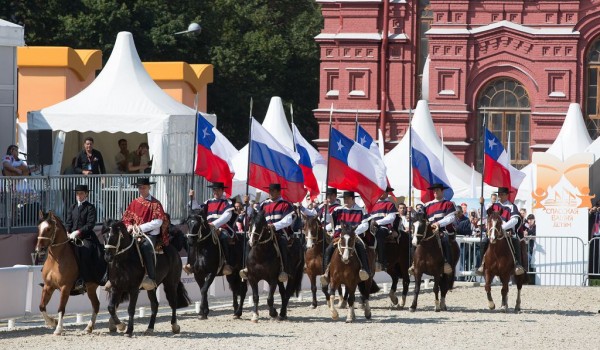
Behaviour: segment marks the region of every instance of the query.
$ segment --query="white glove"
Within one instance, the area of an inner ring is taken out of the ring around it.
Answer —
[[[80,232],[81,231],[77,230],[69,234],[69,238],[72,240],[74,240],[79,236]]]

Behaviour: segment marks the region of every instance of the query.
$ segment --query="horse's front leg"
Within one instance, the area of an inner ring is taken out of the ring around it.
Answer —
[[[449,289],[449,285],[450,285],[449,279],[452,279],[453,277],[446,274],[442,274],[444,275],[440,278],[440,286],[441,294],[440,303],[440,307],[442,311],[447,311],[446,300],[446,296]]]
[[[57,325],[53,335],[61,335],[63,331],[63,326],[64,318],[66,307],[68,301],[71,288],[70,286],[63,286],[60,290],[60,298],[58,310],[58,316]]]
[[[248,281],[251,287],[253,296],[253,304],[254,302],[251,321],[255,323],[257,323],[259,318],[258,307],[259,300],[259,296],[258,281],[254,281],[254,280],[250,281],[251,280]]]
[[[500,278],[502,285],[501,293],[502,297],[502,303],[501,307],[503,312],[506,313],[508,310],[508,292],[509,288],[508,284],[510,279],[510,275],[508,276],[500,277]]]
[[[317,306],[317,290],[316,279],[316,275],[310,273],[309,278],[311,286],[312,301],[311,305],[314,310]]]
[[[286,287],[282,282],[278,282],[278,285],[282,303],[279,315],[279,320],[284,321],[282,320],[287,320],[287,310],[290,298],[293,293],[293,291],[288,291]]]
[[[335,307],[335,300],[336,290],[333,285],[333,282],[330,282],[329,287],[329,293],[327,303],[331,312],[332,318],[334,320],[338,320],[339,316],[338,312]],[[341,289],[339,293],[341,296]]]
[[[346,291],[349,292],[348,299],[348,311],[347,316],[346,323],[350,323],[354,322],[356,318],[355,313],[354,307],[355,297],[356,286],[346,286]]]
[[[204,280],[204,283],[201,289],[201,302],[199,318],[202,320],[206,320],[209,313],[208,300],[208,295],[209,289],[214,280],[216,274],[212,273],[208,273]]]
[[[274,294],[278,284],[278,282],[271,282],[273,283],[269,283],[269,290],[267,300],[268,307],[269,309],[269,313],[270,317],[274,319],[278,316],[278,314],[274,306]]]
[[[110,297],[108,307],[108,309],[110,316],[108,324],[109,328],[109,332],[112,333],[116,332],[118,327],[118,331],[125,331],[125,325],[119,319],[116,313],[116,310],[118,306],[119,301],[119,297],[116,291],[114,289],[109,293]]]
[[[409,275],[407,270],[401,272],[402,278],[402,292],[401,301],[399,305],[399,309],[403,309],[406,303],[407,296],[409,288],[410,282],[410,275]]]
[[[152,289],[154,290],[148,290],[147,293],[151,306],[151,315],[149,323],[144,335],[150,335],[154,333],[154,328],[157,314],[159,305],[156,293],[156,289]]]
[[[51,287],[45,282],[42,292],[39,308],[45,321],[47,327],[54,329],[57,325],[57,321],[53,317],[49,316],[47,312],[46,307],[50,300],[55,289]]]
[[[492,297],[491,290],[491,284],[493,279],[493,275],[486,268],[485,273],[485,289],[488,301],[488,307],[491,311],[495,309],[495,304]]]
[[[86,284],[87,294],[90,301],[92,305],[93,310],[91,318],[89,322],[84,331],[89,334],[93,331],[95,324],[97,316],[99,312],[100,303],[98,298],[97,293],[98,284],[88,282]]]
[[[414,295],[412,304],[410,307],[410,312],[412,312],[416,311],[419,293],[420,293],[420,290],[422,275],[420,272],[415,272],[415,280]]]
[[[392,279],[392,282],[390,290],[388,294],[391,302],[391,307],[393,308],[398,307],[398,298],[396,295],[397,286],[399,278],[397,272],[396,274],[393,266],[388,269],[394,271],[391,273],[388,272]]]
[[[240,280],[237,291],[233,293],[235,299],[238,295],[239,297],[239,305],[235,308],[234,313],[234,318],[239,319],[241,316],[243,312],[243,307],[247,292],[248,288],[247,284],[245,281],[241,281],[241,278]]]
[[[139,293],[139,291],[136,287],[135,289],[129,291],[129,297],[128,314],[129,320],[128,318],[127,328],[125,334],[126,336],[131,337],[133,333],[134,323],[134,318],[137,301]]]
[[[440,285],[440,281],[441,277],[439,275],[435,275],[437,276],[434,276],[434,283],[433,290],[435,298],[435,312],[440,312],[441,310],[439,297]]]

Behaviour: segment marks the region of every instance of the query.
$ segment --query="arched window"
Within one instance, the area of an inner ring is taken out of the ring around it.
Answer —
[[[418,78],[416,83],[417,95],[421,100],[422,94],[422,84],[423,70],[429,52],[428,49],[428,39],[425,33],[430,29],[433,22],[433,12],[432,12],[429,0],[419,0],[418,32],[419,36],[419,40],[417,49],[418,51]]]
[[[585,105],[586,125],[593,139],[597,138],[600,134],[600,109],[599,104],[600,98],[600,92],[598,88],[598,84],[600,73],[600,38],[597,38],[591,45],[586,58],[586,97]]]
[[[530,101],[526,90],[518,81],[508,78],[502,78],[490,82],[481,92],[478,101],[479,120],[480,122],[485,115],[487,128],[497,136],[502,142],[505,148],[510,148],[510,154],[511,164],[517,168],[521,168],[530,163]],[[477,160],[478,168],[481,169],[481,141],[478,144],[478,155]],[[482,123],[479,122],[479,137],[481,137],[481,131]]]

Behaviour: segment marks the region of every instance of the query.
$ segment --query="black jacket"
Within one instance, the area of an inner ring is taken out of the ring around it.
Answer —
[[[87,201],[84,201],[79,208],[76,202],[70,208],[67,214],[65,227],[66,225],[67,232],[72,232],[79,229],[81,233],[80,239],[88,239],[97,240],[97,237],[93,230],[96,223],[96,209],[93,204]]]
[[[88,157],[84,149],[78,154],[75,165],[75,170],[74,168],[76,174],[82,174],[82,170],[89,170],[91,166],[92,174],[106,174],[106,171],[102,155],[98,150],[92,149],[92,154],[91,161]]]

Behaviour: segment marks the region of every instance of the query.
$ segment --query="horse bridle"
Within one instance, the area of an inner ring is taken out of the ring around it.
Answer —
[[[316,227],[316,235],[312,236],[311,232],[313,231],[312,228],[306,229],[305,232],[306,238],[309,239],[309,238],[315,242],[315,244],[322,242],[325,236],[325,233],[323,228],[319,223],[319,222],[315,220],[313,225]],[[319,230],[322,230],[323,233],[321,238],[319,241]]]
[[[345,246],[344,247],[341,243],[342,239],[343,236],[341,236],[337,243],[336,242],[338,253],[341,255],[339,256],[343,256],[343,254],[342,250],[345,249],[349,250],[349,256],[352,256],[354,250],[355,251],[356,250],[355,246],[356,244],[356,240],[357,238],[355,233],[354,235],[355,239],[354,240],[354,244],[351,248],[349,243]],[[352,237],[351,235],[350,238],[348,241],[349,242]]]
[[[424,237],[417,241],[420,242],[424,242],[429,240],[435,237],[436,233],[432,230],[431,232],[431,236],[427,236],[428,232],[428,228],[429,224],[426,220],[419,220],[420,223],[425,227],[424,229],[424,233],[418,233],[418,231],[414,233],[416,237]]]
[[[258,240],[255,242],[258,244],[264,244],[269,242],[274,239],[275,234],[275,230],[272,227],[267,230],[263,229],[260,233],[256,232],[256,225],[252,225],[253,230],[249,232],[249,235],[252,236],[258,235]],[[265,240],[262,241],[260,240],[263,235],[265,231],[267,231],[271,232],[270,233],[269,237]]]
[[[499,235],[495,237],[494,242],[499,241],[505,238],[506,238],[506,233],[501,227],[501,225],[499,229],[497,226],[500,226],[497,224],[487,229],[487,232],[488,238],[492,236],[495,231]],[[489,223],[493,220],[490,217],[488,220],[488,225],[489,227]],[[491,239],[489,243],[492,243]]]
[[[123,253],[130,249],[135,241],[134,237],[131,237],[131,243],[125,248],[119,251],[120,244],[121,240],[124,236],[122,231],[123,230],[119,229],[119,234],[116,245],[105,244],[104,247],[106,249],[115,249],[115,256]],[[111,226],[109,233],[109,239],[113,231],[113,229]]]
[[[196,237],[200,237],[196,243],[197,244],[207,239],[212,236],[213,237],[213,241],[215,241],[215,236],[212,228],[210,229],[212,234],[208,234],[204,237],[201,233],[201,229],[206,227],[206,221],[204,218],[200,217],[199,224],[201,227],[196,231],[199,233],[189,233],[189,231],[186,235],[187,238]]]
[[[69,239],[63,242],[55,244],[53,244],[55,240],[57,229],[57,225],[55,221],[51,224],[53,225],[53,230],[51,238],[43,236],[39,236],[38,235],[37,240],[50,240],[48,247],[49,248],[58,246],[63,245],[69,242]],[[45,223],[46,221],[49,225],[50,224],[50,220],[44,220]]]

